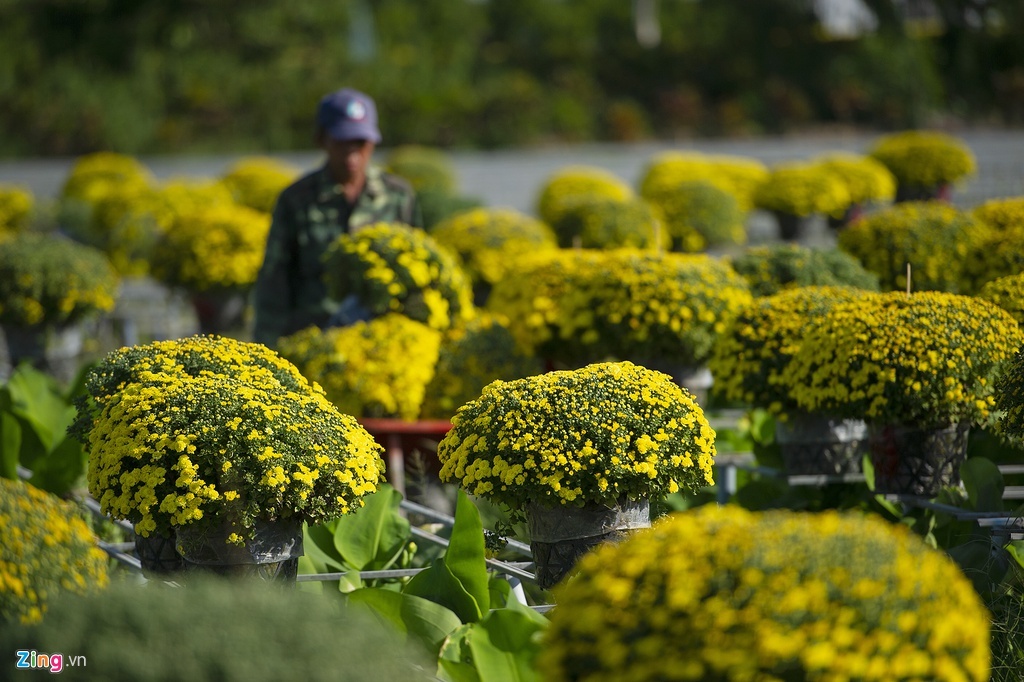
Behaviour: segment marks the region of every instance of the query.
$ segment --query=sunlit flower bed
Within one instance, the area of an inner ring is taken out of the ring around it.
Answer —
[[[442,480],[458,484],[469,493],[486,497],[518,514],[529,501],[549,506],[594,503],[614,506],[623,499],[643,499],[680,490],[691,492],[713,483],[714,434],[698,404],[666,375],[628,362],[594,364],[577,370],[550,372],[509,382],[497,381],[487,386],[479,397],[460,408],[452,420],[452,429],[438,446]]]
[[[271,520],[296,516],[313,524],[361,507],[363,495],[374,492],[383,475],[381,449],[353,417],[338,412],[318,385],[309,383],[296,368],[266,347],[215,336],[200,336],[123,348],[110,354],[87,375],[86,390],[92,401],[81,401],[72,431],[89,450],[88,486],[105,514],[132,522],[140,535],[168,534],[172,528],[191,524],[208,525],[229,512],[247,533],[256,519]],[[241,543],[245,538],[235,532],[229,540]]]
[[[757,299],[741,312],[715,346],[707,365],[715,379],[711,390],[729,400],[764,408],[775,414],[786,414],[797,409],[789,388],[782,380],[783,373],[802,343],[811,320],[827,314],[837,303],[854,301],[868,292],[856,288],[810,286],[791,289]]]
[[[395,223],[376,223],[351,234],[344,234],[331,244],[324,256],[326,280],[329,292],[338,301],[352,295],[374,316],[396,311],[440,331],[472,316],[473,306],[470,280],[451,254],[422,230]]]
[[[322,386],[328,398],[344,413],[360,417],[393,417],[412,421],[419,418],[427,386],[434,377],[441,341],[441,333],[395,312],[366,322],[358,322],[350,326],[323,329],[311,327],[279,340],[280,354],[293,362],[304,376]]]
[[[107,554],[97,547],[92,533],[78,509],[70,503],[23,482],[0,477],[0,574],[0,625],[5,621],[36,622],[42,619],[49,604],[63,593],[81,594],[104,587],[108,583]]]
[[[802,409],[877,422],[937,427],[960,423],[983,424],[995,404],[993,381],[1024,341],[1024,333],[1010,314],[989,302],[975,298],[937,292],[868,294],[833,306],[829,314],[809,320],[802,343],[781,377]]]
[[[508,317],[510,329],[523,350],[574,367],[607,359],[628,359],[637,362],[660,360],[693,367],[703,363],[732,318],[752,300],[747,284],[728,264],[706,255],[667,254],[622,249],[609,251],[575,250],[537,255],[519,260],[516,271],[497,284],[491,294],[487,308]]]
[[[0,324],[17,326],[60,325],[73,322],[91,314],[113,310],[119,284],[119,278],[106,257],[98,250],[60,236],[31,232],[22,232],[0,241]]]
[[[654,682],[658,680],[779,680],[889,682],[983,682],[989,678],[989,616],[969,581],[945,554],[928,546],[903,525],[889,523],[876,516],[831,511],[815,514],[785,511],[751,512],[738,507],[710,505],[669,517],[623,543],[603,545],[580,562],[578,575],[555,591],[556,604],[537,665],[545,682]]]

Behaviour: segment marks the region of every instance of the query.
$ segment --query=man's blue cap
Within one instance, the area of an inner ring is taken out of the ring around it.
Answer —
[[[382,138],[378,128],[376,107],[372,98],[356,90],[346,88],[324,96],[320,101],[317,112],[317,124],[330,137],[338,141],[359,140],[368,140],[379,144]]]

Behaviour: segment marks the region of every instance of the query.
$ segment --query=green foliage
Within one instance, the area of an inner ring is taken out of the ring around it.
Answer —
[[[385,170],[406,179],[418,193],[428,191],[452,194],[457,190],[457,180],[454,168],[449,157],[442,150],[418,145],[403,145],[390,151],[386,157]]]
[[[878,274],[869,272],[852,255],[834,248],[818,249],[790,243],[781,243],[770,245],[754,247],[731,259],[732,267],[749,282],[753,294],[758,297],[769,296],[783,290],[808,286],[846,286],[875,291],[879,289]]]
[[[570,202],[552,227],[557,235],[559,246],[566,248],[576,246],[601,249],[622,247],[649,248],[665,245],[669,239],[662,222],[651,203],[643,199],[633,198],[623,200],[585,195]]]
[[[157,582],[116,585],[90,598],[61,599],[38,627],[0,630],[0,641],[9,652],[26,647],[26,642],[41,652],[65,652],[63,676],[72,679],[103,679],[112,682],[153,682],[171,679],[228,682],[267,682],[288,679],[341,682],[375,682],[379,680],[431,680],[432,661],[415,641],[406,642],[386,624],[357,609],[349,609],[319,596],[269,588],[264,584],[207,579],[190,581],[184,589]],[[79,670],[68,665],[70,654],[84,657],[87,667]]]

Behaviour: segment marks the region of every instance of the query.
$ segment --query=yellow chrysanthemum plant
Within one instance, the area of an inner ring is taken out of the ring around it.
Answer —
[[[783,380],[783,375],[794,355],[801,346],[810,320],[826,315],[835,305],[856,300],[869,293],[861,289],[837,286],[806,286],[786,290],[757,299],[737,316],[717,342],[708,361],[708,366],[714,378],[712,391],[726,400],[764,409],[777,416],[785,416],[800,411]]]
[[[811,513],[782,510],[751,512],[738,507],[710,505],[670,516],[624,542],[602,546],[580,562],[577,575],[558,588],[536,667],[545,682],[615,682],[771,680],[857,680],[861,682],[983,682],[989,678],[989,617],[978,595],[955,563],[943,553],[928,546],[905,527],[870,515],[833,511]]]
[[[969,211],[973,218],[988,227],[972,245],[970,251],[964,261],[971,283],[971,291],[976,291],[988,281],[1024,272],[1024,196],[988,200]]]
[[[80,401],[71,431],[89,450],[88,487],[106,515],[131,522],[139,536],[170,535],[182,529],[203,530],[227,524],[235,529],[225,540],[236,545],[248,541],[258,520],[317,523],[359,509],[364,496],[376,491],[385,471],[380,447],[353,417],[339,412],[318,384],[307,382],[296,367],[266,347],[217,336],[198,336],[129,347],[110,353],[86,375],[87,400]]]
[[[24,230],[29,224],[35,204],[35,198],[31,190],[26,187],[0,183],[0,238]]]
[[[304,376],[322,386],[327,396],[342,412],[361,418],[394,418],[416,421],[420,416],[428,385],[434,377],[442,338],[441,332],[396,313],[387,313],[380,317],[346,326],[323,329],[311,327],[281,339],[279,346],[280,354],[295,364]]]
[[[767,177],[757,188],[754,194],[754,203],[756,207],[779,214],[803,217],[819,214],[841,216],[852,201],[846,184],[833,174],[824,172],[816,164],[809,162],[787,162],[773,167]]]
[[[1022,346],[997,378],[995,387],[998,431],[1020,442],[1024,442],[1024,346]]]
[[[541,373],[544,369],[539,358],[525,352],[517,345],[504,317],[483,311],[471,320],[446,331],[442,339],[434,376],[427,388],[421,416],[428,419],[449,419],[460,406],[478,397],[486,386],[496,380],[513,380]]]
[[[576,247],[598,249],[628,248],[651,249],[661,248],[666,249],[671,246],[671,239],[666,229],[663,215],[650,201],[637,197],[622,200],[585,194],[567,203],[558,220],[552,227],[557,237],[559,246],[565,248]]]
[[[539,586],[548,588],[571,571],[573,556],[604,540],[650,524],[649,502],[675,492],[693,492],[713,483],[712,468],[715,455],[715,435],[698,404],[667,375],[627,362],[611,362],[488,384],[480,396],[459,408],[452,420],[452,428],[438,446],[441,481],[459,484],[468,494],[485,497],[507,511],[510,522],[528,521]]]
[[[715,343],[734,316],[753,300],[746,281],[723,261],[704,254],[682,254],[622,249],[605,251],[564,250],[550,254],[537,254],[519,260],[516,271],[494,286],[487,308],[508,318],[510,329],[523,350],[565,367],[577,367],[604,360],[628,360],[649,366],[699,367],[707,360]]]
[[[897,190],[895,198],[896,202],[935,199],[948,199],[951,186],[976,172],[977,164],[973,153],[964,141],[954,136],[937,131],[907,130],[883,136],[876,140],[869,150],[868,155],[878,160],[892,172],[897,182]]]
[[[643,171],[639,184],[639,192],[642,197],[652,199],[661,195],[670,195],[673,189],[683,183],[696,181],[708,182],[733,196],[744,214],[755,207],[753,198],[757,187],[767,178],[769,171],[764,164],[753,158],[725,155],[708,155],[695,152],[668,151],[660,153],[651,158]]]
[[[540,219],[548,225],[556,225],[566,209],[583,198],[602,198],[620,201],[625,201],[633,198],[636,194],[629,184],[608,170],[597,167],[581,165],[572,165],[560,169],[544,180],[539,190],[536,211]]]
[[[985,283],[977,293],[977,297],[990,301],[1009,313],[1019,324],[1024,325],[1024,273],[997,278]]]
[[[555,236],[550,227],[536,218],[512,209],[480,207],[459,212],[441,221],[430,230],[430,235],[440,245],[456,255],[459,263],[472,281],[477,295],[478,302],[483,302],[492,285],[504,277],[518,256],[543,250],[551,250],[557,247]]]
[[[907,290],[908,263],[912,290],[930,290],[954,293],[970,293],[973,289],[972,265],[966,257],[991,240],[991,229],[968,214],[948,204],[936,202],[902,202],[877,211],[844,228],[838,235],[838,248],[856,257],[868,271],[878,275],[882,291]]]
[[[255,156],[243,158],[232,164],[219,179],[228,190],[237,204],[265,213],[271,213],[281,192],[299,176],[300,171],[290,164],[272,158]]]
[[[879,289],[878,276],[866,270],[855,257],[836,248],[814,248],[792,243],[782,242],[774,244],[752,247],[728,260],[733,268],[747,280],[754,296],[769,296],[783,290],[808,286],[846,286],[875,291]]]
[[[120,279],[105,255],[96,249],[58,235],[26,231],[18,233],[0,242],[0,325],[26,328],[58,327],[73,323],[85,317],[111,311],[114,306]]]
[[[939,292],[904,293],[869,294],[832,307],[829,314],[809,321],[804,337],[781,379],[796,402],[807,410],[822,410],[871,422],[937,428],[958,424],[984,424],[995,403],[993,381],[1024,341],[1024,333],[1009,313],[983,299]]]
[[[687,253],[701,252],[711,248],[745,243],[746,239],[745,213],[733,193],[720,187],[710,180],[686,180],[673,185],[649,186],[644,195],[658,210],[663,217],[672,250]]]
[[[97,547],[94,537],[80,510],[73,504],[23,482],[0,477],[0,561],[0,622],[36,623],[44,618],[49,604],[64,594],[83,594],[104,588],[109,582],[107,554]]]
[[[470,319],[474,313],[471,281],[454,256],[431,236],[421,230],[397,223],[374,223],[352,234],[342,235],[330,245],[324,255],[326,285],[331,296],[340,301],[352,296],[374,317],[390,312],[397,312],[439,331],[444,331],[458,322]]]
[[[841,216],[835,212],[829,214],[829,225],[837,229],[860,217],[866,208],[873,205],[884,205],[893,201],[896,191],[896,178],[886,166],[876,159],[869,156],[842,152],[832,152],[812,159],[811,163],[826,173],[836,177],[845,187],[848,193],[849,203],[843,208]]]

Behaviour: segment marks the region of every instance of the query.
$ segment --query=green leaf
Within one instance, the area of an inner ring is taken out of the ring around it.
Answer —
[[[1003,502],[1004,482],[1003,477],[996,464],[986,458],[976,457],[965,460],[960,469],[960,475],[967,493],[968,498],[976,511],[1002,511],[1004,507]]]
[[[410,524],[398,511],[402,495],[388,484],[383,484],[377,492],[365,497],[363,507],[338,519],[334,535],[334,546],[346,564],[360,570],[383,570],[389,567],[402,552],[411,537]]]
[[[0,393],[0,477],[11,479],[18,479],[17,469],[20,459],[20,452],[22,440],[22,431],[20,422],[9,410],[9,394],[4,388]]]
[[[448,636],[462,624],[457,615],[443,606],[432,601],[413,595],[401,593],[379,588],[363,588],[347,594],[347,603],[368,608],[385,622],[393,626],[401,633],[414,637],[423,643],[432,654],[437,655]]]
[[[474,663],[480,675],[481,682],[533,682],[538,679],[533,663],[539,648],[534,636],[543,627],[523,613],[507,609],[492,611],[478,624],[468,640]]]
[[[65,437],[67,429],[76,415],[76,409],[64,397],[54,379],[46,374],[27,365],[21,365],[12,374],[7,385],[10,395],[12,412],[26,422],[36,435],[45,452],[49,452]],[[34,463],[22,462],[31,468]]]
[[[869,453],[865,453],[862,457],[862,469],[865,479],[865,484],[870,491],[874,492],[876,488],[874,467]]]
[[[456,503],[455,518],[448,548],[444,556],[445,563],[454,575],[477,603],[480,613],[485,613],[490,609],[489,580],[485,558],[485,543],[481,518],[477,509],[466,493],[460,489]]]
[[[481,682],[480,676],[471,661],[471,652],[467,641],[476,624],[464,624],[449,635],[442,648],[439,657],[439,670],[442,679],[451,682]]]
[[[82,445],[74,438],[67,436],[57,444],[55,448],[44,457],[38,459],[29,482],[39,488],[61,496],[75,489],[84,487],[88,456]]]
[[[322,564],[306,556],[300,556],[298,560],[298,566],[297,571],[299,575],[312,575],[326,572]],[[320,594],[324,593],[324,581],[301,581],[296,583],[296,589],[303,592],[310,592]]]
[[[324,568],[320,572],[339,572],[348,570],[352,567],[346,565],[343,558],[338,554],[334,544],[334,534],[335,520],[322,524],[304,526],[304,553]]]
[[[463,584],[449,569],[442,557],[434,560],[430,566],[413,577],[403,590],[404,593],[428,599],[442,605],[456,613],[463,622],[474,622],[480,619],[482,615],[478,602],[466,589]]]

